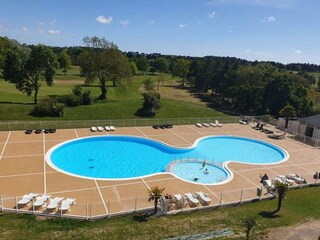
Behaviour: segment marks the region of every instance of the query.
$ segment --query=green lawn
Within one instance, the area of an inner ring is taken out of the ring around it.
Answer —
[[[284,201],[282,210],[274,215],[268,213],[276,208],[277,203],[276,199],[246,204],[232,207],[213,209],[156,218],[141,214],[136,214],[125,217],[121,217],[90,222],[84,221],[60,219],[54,219],[48,220],[40,219],[36,220],[36,217],[22,214],[0,214],[0,223],[1,227],[0,234],[1,239],[39,239],[155,239],[162,239],[174,236],[189,235],[220,230],[227,228],[232,229],[235,233],[241,235],[237,239],[244,239],[242,235],[244,231],[241,221],[245,216],[253,217],[257,223],[255,230],[255,234],[263,234],[269,228],[288,226],[304,222],[309,219],[320,219],[320,210],[319,206],[320,190],[319,186],[296,190],[292,190],[288,193],[288,197]]]
[[[142,96],[139,90],[143,85],[143,81],[148,78],[156,79],[156,76],[151,76],[147,75],[143,76],[139,75],[134,77],[130,84],[128,84],[125,88],[108,86],[108,101],[98,102],[89,106],[66,107],[64,113],[64,117],[60,118],[37,118],[29,114],[33,108],[33,96],[30,97],[18,91],[13,84],[10,84],[2,79],[0,79],[0,121],[13,120],[88,120],[111,119],[138,119],[139,117],[135,116],[136,111],[142,106]],[[168,97],[162,97],[161,102],[162,106],[156,118],[173,118],[206,117],[222,117],[226,115],[202,104],[192,102],[188,101],[188,96],[185,101],[177,100],[170,96]],[[73,67],[66,77],[61,72],[54,78],[59,81],[51,87],[46,86],[43,82],[39,92],[39,99],[51,96],[59,96],[71,93],[71,89],[76,85],[83,84],[83,80],[79,74],[79,68]],[[86,90],[90,90],[95,97],[99,96],[100,90],[97,82],[87,86],[82,87]],[[177,80],[168,75],[165,79],[169,81]]]

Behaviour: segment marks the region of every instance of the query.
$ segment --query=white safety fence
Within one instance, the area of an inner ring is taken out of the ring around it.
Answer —
[[[77,201],[76,204],[70,207],[70,211],[66,212],[61,211],[58,205],[56,209],[46,209],[46,204],[39,208],[34,207],[33,201],[24,206],[20,206],[18,203],[22,196],[16,197],[1,196],[0,202],[1,204],[1,211],[30,214],[49,217],[61,217],[87,220],[105,218],[122,215],[126,215],[138,212],[149,212],[154,208],[153,203],[148,201],[148,195],[146,191],[146,197],[134,197],[117,200],[107,200],[104,202],[81,202]],[[205,203],[200,200],[199,204],[193,205],[185,199],[185,204],[181,207],[170,203],[164,204],[160,202],[159,209],[162,214],[172,214],[180,212],[186,212],[204,209],[212,209],[223,206],[234,205],[277,197],[270,193],[262,186],[257,187],[238,189],[230,191],[215,191],[213,187],[207,187],[208,190],[203,192],[211,199],[210,203]],[[299,176],[306,179],[307,183],[301,182],[289,187],[292,188],[301,188],[320,184],[320,180],[315,179],[313,174],[304,175],[300,174]],[[168,196],[175,194],[179,194],[183,195],[185,193],[176,191],[178,192],[168,193]],[[257,193],[261,190],[261,194]]]

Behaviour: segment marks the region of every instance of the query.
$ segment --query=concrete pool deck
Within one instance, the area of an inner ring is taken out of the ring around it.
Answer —
[[[316,171],[320,171],[320,157],[319,150],[289,139],[272,139],[262,132],[253,129],[249,126],[237,124],[225,124],[221,127],[197,128],[196,126],[188,125],[175,126],[171,129],[154,129],[150,127],[128,127],[118,128],[113,132],[91,132],[87,129],[58,129],[56,133],[46,134],[33,134],[27,135],[22,131],[0,131],[0,191],[3,201],[3,207],[15,209],[16,200],[23,195],[32,192],[41,194],[45,193],[55,197],[76,198],[76,204],[72,206],[69,214],[83,217],[104,215],[144,208],[151,207],[152,203],[148,201],[148,189],[157,185],[165,188],[165,193],[171,194],[203,191],[208,194],[212,200],[211,205],[219,204],[221,195],[223,203],[239,201],[242,191],[242,199],[251,199],[256,197],[256,188],[261,186],[259,175],[267,173],[270,178],[291,173],[302,175],[309,182],[313,182],[312,176]],[[229,163],[229,169],[234,173],[234,179],[228,183],[216,186],[190,183],[180,180],[169,174],[162,174],[130,180],[107,181],[84,179],[63,174],[51,168],[44,160],[45,153],[52,147],[64,141],[86,136],[96,136],[99,135],[132,135],[155,139],[176,147],[186,147],[192,145],[195,140],[201,137],[213,135],[229,135],[240,136],[263,140],[274,144],[286,150],[291,155],[286,162],[270,165],[252,165],[236,163]],[[31,206],[21,206],[20,210],[33,210]],[[45,208],[38,208],[36,212],[45,212]]]

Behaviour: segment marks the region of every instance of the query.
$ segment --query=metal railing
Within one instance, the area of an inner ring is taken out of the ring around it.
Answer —
[[[234,123],[239,122],[240,116],[235,116],[233,117],[207,117],[185,118],[174,118],[156,119],[152,118],[140,119],[109,119],[103,120],[79,120],[57,121],[14,121],[0,122],[0,131],[24,130],[29,129],[44,129],[48,128],[63,129],[85,128],[89,128],[93,126],[106,126],[127,127],[148,126],[165,124],[182,125],[187,125],[199,123],[208,123],[213,122],[217,120],[222,123]]]
[[[73,206],[71,206],[71,212],[65,213],[57,209],[52,212],[48,212],[45,207],[37,209],[32,206],[32,201],[28,207],[20,208],[17,202],[22,197],[10,197],[2,196],[0,197],[1,211],[39,215],[49,217],[59,217],[79,219],[87,220],[94,219],[98,219],[130,214],[137,212],[145,212],[150,211],[154,208],[153,203],[148,201],[148,196],[143,197],[132,197],[124,199],[121,199],[121,203],[116,200],[105,202],[106,210],[101,202],[78,202]],[[262,191],[261,195],[257,195],[257,187],[230,190],[230,191],[217,191],[211,190],[204,193],[212,200],[209,204],[200,201],[200,204],[196,205],[190,205],[192,204],[184,205],[179,208],[172,208],[169,204],[164,206],[159,205],[159,208],[162,210],[163,214],[174,214],[178,212],[186,212],[210,208],[216,208],[222,206],[237,205],[243,203],[273,198],[275,197],[274,195],[269,193],[266,189],[259,186]],[[313,180],[313,174],[309,174],[307,175],[299,175],[306,179],[308,183],[303,183],[295,184],[288,188],[299,188],[317,185],[320,184],[319,180]],[[175,192],[173,194],[177,194],[180,192]]]

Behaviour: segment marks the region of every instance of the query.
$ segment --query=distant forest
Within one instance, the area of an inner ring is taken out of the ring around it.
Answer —
[[[285,64],[269,61],[250,61],[233,57],[222,57],[212,56],[198,57],[167,55],[156,53],[148,54],[136,52],[122,52],[118,50],[116,45],[105,40],[95,37],[90,39],[94,45],[83,47],[48,47],[54,56],[59,56],[63,53],[71,60],[72,64],[80,66],[82,76],[88,81],[94,80],[95,76],[91,70],[106,65],[106,69],[97,69],[105,73],[106,77],[100,80],[103,100],[107,97],[106,81],[113,80],[113,86],[117,86],[119,79],[128,77],[137,74],[147,74],[156,75],[169,74],[180,79],[182,88],[188,89],[191,93],[207,102],[212,107],[233,114],[240,114],[258,115],[269,114],[276,117],[281,116],[285,109],[291,109],[290,115],[303,117],[320,112],[319,105],[314,105],[311,99],[311,94],[320,90],[320,85],[316,78],[315,72],[320,72],[320,65],[304,63],[295,63]],[[88,57],[90,52],[97,54],[102,53],[101,57]],[[20,45],[28,49],[34,49],[38,46],[28,45]],[[101,47],[95,47],[96,43],[101,43]],[[99,63],[93,63],[100,59],[104,60]],[[112,67],[108,67],[105,63],[110,63]],[[111,74],[110,70],[118,70]],[[92,68],[90,64],[97,64]]]

